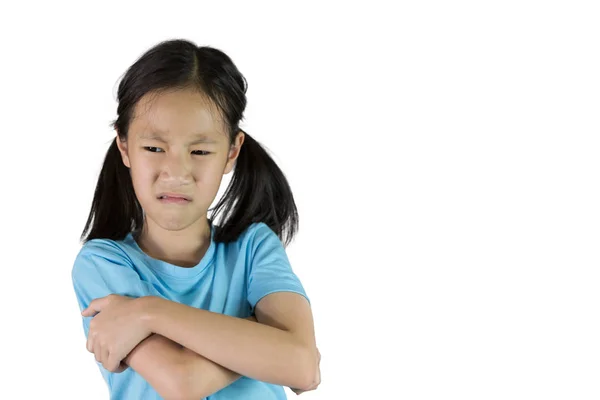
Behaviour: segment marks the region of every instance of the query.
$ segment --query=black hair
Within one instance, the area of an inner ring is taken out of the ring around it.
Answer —
[[[207,46],[200,47],[188,40],[176,39],[161,42],[147,51],[135,61],[125,73],[118,87],[117,119],[110,123],[118,135],[108,148],[95,190],[90,213],[81,237],[83,243],[95,238],[122,240],[128,233],[143,228],[144,212],[135,194],[129,169],[124,164],[115,140],[125,141],[136,103],[146,94],[181,89],[195,89],[205,96],[221,115],[231,143],[240,130],[239,125],[246,106],[247,81],[227,55],[218,49]],[[209,222],[214,221],[217,216],[222,217],[219,226],[213,225],[215,242],[229,242],[234,240],[253,223],[262,222],[268,225],[278,236],[285,245],[290,243],[298,229],[298,215],[291,189],[283,173],[263,147],[244,130],[245,139],[238,156],[231,180],[223,196],[213,209]]]

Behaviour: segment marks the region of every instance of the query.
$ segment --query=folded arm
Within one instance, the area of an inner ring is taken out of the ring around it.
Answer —
[[[152,334],[138,345],[123,361],[139,374],[165,399],[183,399],[188,398],[193,399],[204,398],[228,386],[242,376],[237,373],[229,370],[165,337],[158,334]],[[256,323],[256,317],[248,317],[247,319]]]
[[[161,335],[222,366],[241,375],[262,381],[294,388],[307,388],[312,385],[318,363],[312,316],[309,303],[303,296],[290,292],[278,292],[265,296],[255,307],[257,323],[192,307],[153,296],[147,296],[139,299],[144,310],[143,319],[151,332]]]

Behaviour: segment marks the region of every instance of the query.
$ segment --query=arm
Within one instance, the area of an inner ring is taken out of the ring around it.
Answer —
[[[242,376],[221,366],[159,334],[153,334],[138,345],[127,357],[124,362],[132,368],[145,379],[164,399],[175,398],[204,398],[226,387]],[[256,322],[256,317],[249,317],[245,319]]]
[[[123,361],[139,374],[158,392],[160,396],[166,399],[182,398],[183,388],[183,375],[184,355],[181,346],[165,337],[153,334],[138,344]]]
[[[317,362],[317,356],[312,315],[308,301],[301,295],[289,292],[280,292],[267,295],[256,305],[256,318],[260,324],[252,323],[241,319],[188,306],[153,296],[141,298],[145,311],[142,318],[151,332],[164,336],[238,374],[262,381],[295,388],[308,388],[313,384]]]
[[[318,358],[315,340],[312,314],[309,301],[299,280],[292,270],[283,245],[278,236],[264,222],[250,226],[249,257],[247,267],[247,300],[259,323],[255,324],[228,316],[194,308],[152,297],[140,299],[146,303],[144,317],[149,331],[168,337],[195,352],[241,375],[262,381],[304,390],[312,387],[318,364]]]
[[[241,375],[222,366],[198,354],[187,348],[183,347],[184,356],[186,360],[184,364],[184,370],[181,376],[184,378],[182,385],[183,391],[189,398],[194,399],[205,398],[223,389],[239,379]],[[256,318],[252,317],[245,318],[256,323]]]
[[[182,377],[193,376],[192,381],[196,384],[207,382],[207,387],[214,388],[219,385],[226,386],[239,376],[216,364],[199,355],[185,349],[169,339],[159,335],[151,335],[136,346],[123,361],[143,377],[164,398],[178,397],[189,390],[187,383]],[[72,273],[73,285],[78,303],[82,311],[88,307],[92,300],[113,294],[140,298],[159,295],[149,282],[142,281],[127,259],[109,243],[101,240],[96,240],[88,243],[78,255],[74,263]],[[87,338],[92,317],[84,317],[82,321],[85,335]],[[100,366],[103,377],[107,382],[111,372]],[[196,387],[192,387],[194,391],[203,392]],[[192,368],[194,373],[189,375]]]

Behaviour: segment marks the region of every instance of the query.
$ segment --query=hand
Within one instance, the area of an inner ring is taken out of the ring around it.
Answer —
[[[290,388],[293,392],[299,395],[307,391],[316,390],[318,386],[319,386],[321,382],[320,365],[321,355],[317,348],[317,353],[318,355],[316,375],[314,380],[312,386],[307,389],[303,390],[299,389]]]
[[[141,309],[138,299],[120,295],[112,294],[105,297],[92,300],[87,308],[82,311],[82,316],[87,317],[93,316],[90,326],[87,343],[87,350],[95,355],[96,360],[102,364],[107,371],[118,373],[123,371],[128,367],[121,361],[142,341],[152,333],[141,323]]]

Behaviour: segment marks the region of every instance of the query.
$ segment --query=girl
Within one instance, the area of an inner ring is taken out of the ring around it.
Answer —
[[[230,58],[221,51],[182,40],[164,41],[143,54],[127,71],[118,87],[118,118],[112,123],[117,135],[107,153],[95,191],[91,211],[81,238],[83,243],[72,270],[73,285],[82,314],[88,351],[94,354],[113,399],[285,399],[284,385],[298,393],[316,388],[320,382],[320,354],[317,350],[310,304],[301,283],[291,268],[283,246],[291,241],[297,229],[298,217],[293,195],[283,173],[262,147],[239,126],[246,104],[247,83]],[[225,194],[208,219],[209,208],[217,194],[223,175],[234,171]],[[213,223],[218,213],[222,217],[220,225]]]

